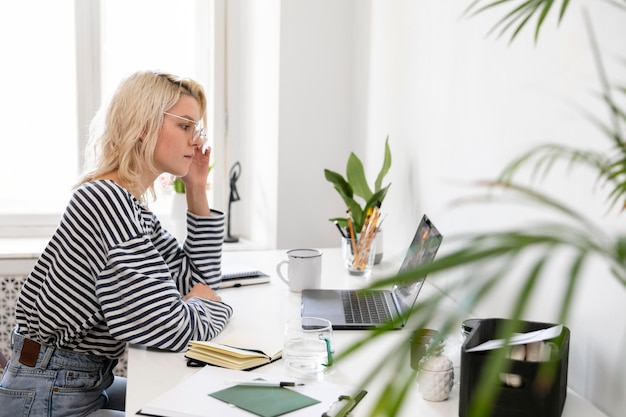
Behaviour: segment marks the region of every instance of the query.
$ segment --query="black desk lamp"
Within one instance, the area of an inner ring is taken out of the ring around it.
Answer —
[[[238,161],[230,168],[230,179],[229,183],[230,187],[229,203],[228,206],[227,233],[224,240],[227,243],[234,243],[239,241],[238,237],[231,236],[231,206],[232,202],[241,200],[239,194],[236,188],[236,183],[241,173],[241,165]]]

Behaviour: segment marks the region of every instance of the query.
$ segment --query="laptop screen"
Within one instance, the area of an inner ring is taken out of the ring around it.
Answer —
[[[443,237],[425,214],[421,220],[420,224],[410,245],[404,260],[400,268],[399,273],[404,273],[410,271],[418,266],[433,260],[441,244]],[[394,285],[393,290],[399,304],[400,309],[404,318],[413,306],[424,282],[425,276],[420,276],[408,281],[398,282]]]

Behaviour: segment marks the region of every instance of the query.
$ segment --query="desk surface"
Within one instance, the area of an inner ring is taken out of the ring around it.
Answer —
[[[234,314],[222,335],[251,328],[260,329],[270,337],[282,337],[282,326],[287,319],[300,316],[300,294],[288,292],[286,285],[276,277],[275,266],[281,260],[286,259],[285,250],[270,251],[224,252],[223,262],[248,263],[273,276],[270,283],[245,287],[224,289],[220,291],[223,300],[233,306]],[[135,415],[142,405],[173,387],[180,381],[198,371],[198,368],[187,368],[184,354],[158,351],[133,346],[128,351],[127,415]],[[367,344],[363,349],[337,363],[330,372],[317,376],[326,381],[343,385],[358,386],[371,370],[372,364],[381,359],[381,354],[393,351],[394,345],[407,336],[408,329],[385,333],[378,341]],[[447,342],[447,353],[455,363],[455,384],[449,400],[441,402],[430,402],[423,400],[416,383],[405,402],[399,416],[458,416],[460,362],[459,358],[460,338],[450,337]],[[358,288],[370,284],[362,278],[350,276],[343,268],[338,249],[325,249],[323,257],[323,288]],[[593,417],[605,415],[570,389],[562,417]],[[366,416],[385,386],[382,380],[378,383],[374,382],[367,385],[368,394],[353,412],[353,416]],[[356,341],[368,335],[368,331],[334,331],[335,351],[340,352]],[[397,271],[400,259],[386,259],[376,267],[370,281],[390,276]],[[290,375],[282,360],[257,369],[254,372],[278,375]],[[425,297],[440,291],[427,281],[419,297]],[[454,312],[456,306],[449,298],[441,308]],[[438,328],[434,322],[432,328]],[[219,342],[220,335],[215,340]]]

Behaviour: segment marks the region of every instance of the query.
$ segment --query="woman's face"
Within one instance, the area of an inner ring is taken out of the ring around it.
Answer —
[[[196,128],[194,122],[200,122],[200,111],[196,99],[188,95],[182,95],[177,103],[166,111],[169,114],[164,114],[163,123],[157,141],[154,153],[154,164],[158,171],[158,174],[165,172],[170,173],[176,176],[184,176],[188,173],[196,147],[201,145],[201,140],[193,142],[193,135]]]

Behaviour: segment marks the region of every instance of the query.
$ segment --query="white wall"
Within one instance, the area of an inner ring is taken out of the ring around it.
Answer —
[[[227,170],[237,161],[241,162],[242,174],[236,185],[242,200],[232,204],[231,233],[249,241],[254,248],[287,248],[300,246],[325,247],[338,245],[337,231],[327,219],[344,212],[341,201],[323,175],[323,167],[343,170],[354,140],[351,128],[354,117],[352,69],[354,64],[351,30],[354,10],[351,2],[318,1],[311,9],[309,0],[278,1],[233,0],[225,2],[228,18],[227,85],[228,119]]]
[[[355,50],[352,29],[355,19],[352,1],[338,2],[330,0],[316,1],[313,8],[309,0],[287,0],[281,2],[280,87],[278,205],[278,229],[277,248],[311,246],[337,246],[339,242],[337,230],[328,220],[345,212],[340,199],[331,186],[324,178],[323,169],[328,168],[343,171],[350,151],[355,148],[364,148],[352,130],[352,122],[355,116],[353,70]]]
[[[266,0],[262,2],[250,0],[227,0],[225,4],[227,19],[227,83],[228,133],[223,178],[230,179],[230,168],[238,161],[241,165],[241,175],[235,184],[241,200],[231,204],[231,235],[254,242],[253,246],[267,248],[276,247],[277,214],[276,210],[279,154],[278,145],[278,108],[280,9],[278,0]]]
[[[268,112],[277,122],[276,138],[263,137],[259,151],[248,155],[248,164],[257,166],[245,181],[252,205],[266,212],[253,221],[263,222],[267,235],[257,234],[266,247],[288,248],[299,246],[323,247],[338,246],[338,233],[326,219],[343,213],[344,208],[338,196],[322,175],[324,167],[343,172],[350,150],[361,156],[372,179],[381,164],[384,139],[389,133],[393,159],[390,177],[392,186],[385,204],[385,256],[397,256],[404,251],[422,214],[426,211],[447,237],[468,231],[532,223],[552,216],[516,205],[508,207],[496,205],[456,206],[451,202],[469,194],[485,194],[471,185],[475,180],[494,179],[508,161],[536,144],[554,141],[605,150],[609,144],[575,107],[581,105],[603,118],[605,113],[592,96],[600,89],[578,4],[574,4],[557,31],[553,18],[546,23],[537,46],[527,31],[513,44],[485,36],[500,13],[472,18],[461,17],[466,2],[447,0],[364,0],[340,1],[289,0],[280,2],[278,43],[267,42],[272,52],[279,46],[278,65],[263,63],[277,70],[279,100],[275,109]],[[626,292],[610,275],[602,262],[589,265],[571,319],[566,323],[572,331],[569,374],[571,386],[610,415],[619,416],[626,405],[623,394],[626,371],[621,354],[625,345],[623,305]],[[537,184],[594,218],[603,230],[623,230],[623,217],[607,212],[603,194],[587,173],[555,168],[550,178]],[[623,71],[615,59],[626,36],[625,16],[601,2],[590,2],[590,11],[599,34],[610,74],[616,77]],[[543,291],[525,317],[530,320],[552,321],[559,302],[551,294],[562,289],[561,272],[556,264],[553,280],[542,285]],[[514,297],[515,271],[489,302],[473,311],[479,317],[506,317]],[[473,279],[469,270],[454,275],[428,278],[441,287],[457,279]],[[259,142],[258,134],[243,120],[240,129],[252,129],[245,137]],[[243,84],[239,103],[248,109]],[[271,53],[264,60],[275,60]]]
[[[580,104],[606,120],[606,111],[592,96],[601,88],[592,61],[579,7],[573,6],[557,32],[551,20],[543,30],[541,41],[535,46],[527,32],[512,45],[484,36],[494,18],[459,19],[465,5],[449,1],[396,2],[390,3],[373,1],[373,51],[380,59],[373,58],[371,71],[382,74],[371,83],[384,93],[370,101],[377,104],[389,124],[395,155],[393,174],[397,178],[387,206],[390,212],[385,231],[399,235],[406,232],[400,222],[415,215],[415,210],[427,212],[448,237],[470,229],[480,230],[552,218],[548,213],[530,211],[527,207],[491,205],[451,207],[451,202],[459,197],[480,192],[466,185],[470,181],[495,178],[505,163],[537,143],[557,142],[593,149],[608,149],[609,143],[575,107]],[[596,262],[588,266],[572,315],[566,323],[572,331],[569,374],[570,385],[610,415],[623,415],[626,367],[622,359],[625,342],[626,319],[623,314],[626,289],[610,276],[605,263]],[[566,201],[593,219],[606,231],[624,230],[622,217],[614,212],[606,213],[605,195],[589,174],[555,168],[550,179],[539,183],[541,188]],[[590,2],[590,11],[597,28],[610,74],[620,80],[624,68],[615,61],[626,32],[626,14]],[[525,316],[528,320],[553,321],[560,298],[552,296],[563,292],[562,271],[555,264],[553,279],[541,285],[542,290]],[[510,311],[517,286],[513,270],[510,277],[488,301],[474,311],[477,317],[505,317]],[[442,286],[460,277],[432,277]],[[464,270],[466,280],[479,278]]]

